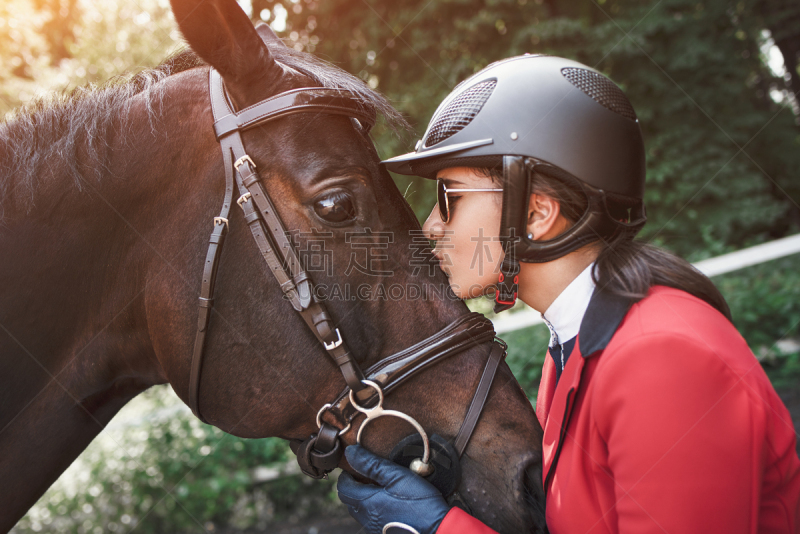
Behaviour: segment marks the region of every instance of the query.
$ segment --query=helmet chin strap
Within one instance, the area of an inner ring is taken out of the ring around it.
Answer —
[[[503,200],[500,235],[505,256],[501,266],[495,299],[494,312],[498,313],[514,306],[518,295],[520,262],[541,263],[552,261],[595,241],[613,239],[622,234],[629,235],[631,239],[645,224],[646,216],[643,204],[639,201],[631,210],[629,221],[616,220],[609,212],[607,205],[607,193],[582,182],[562,169],[532,158],[505,155],[503,159]],[[539,172],[582,189],[587,196],[588,204],[586,211],[572,227],[555,238],[544,241],[534,241],[531,234],[526,234],[529,198],[532,193],[531,178],[534,172]]]
[[[503,260],[497,286],[497,290],[495,294],[495,303],[493,308],[494,314],[509,309],[515,305],[518,295],[518,289],[520,266],[519,262],[514,259],[507,257]]]
[[[518,244],[522,238],[520,234],[524,235],[526,224],[520,225],[520,221],[527,222],[527,200],[523,202],[519,199],[528,199],[530,187],[524,156],[503,156],[503,196],[500,237],[504,252],[504,256],[498,280],[493,311],[497,313],[509,309],[515,305],[518,295],[518,289],[520,266],[516,253]]]

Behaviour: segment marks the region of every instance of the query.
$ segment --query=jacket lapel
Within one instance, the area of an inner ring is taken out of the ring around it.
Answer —
[[[538,392],[535,412],[542,428],[545,429],[556,387],[556,369],[552,358],[548,349],[543,368]]]
[[[572,409],[575,403],[575,399],[580,386],[581,377],[585,361],[580,352],[580,336],[560,378],[549,407],[549,415],[544,426],[543,447],[543,472],[544,478],[543,483],[546,492],[553,475],[563,444]]]
[[[548,491],[565,438],[570,418],[581,383],[585,359],[599,354],[609,343],[633,304],[634,300],[596,289],[582,320],[576,344],[557,385],[555,379],[555,366],[548,354],[544,365],[537,402],[536,414],[544,430],[543,443],[543,481],[545,492]]]

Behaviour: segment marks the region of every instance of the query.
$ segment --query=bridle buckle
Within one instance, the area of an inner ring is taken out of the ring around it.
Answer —
[[[247,192],[241,196],[237,199],[237,203],[243,210],[243,204],[248,201],[252,196],[250,192]]]
[[[255,170],[257,168],[255,164],[249,155],[245,154],[234,162],[234,166],[237,171],[239,171],[239,168],[245,163],[249,163],[251,167]]]
[[[229,223],[227,218],[221,217],[214,217],[214,226],[220,225],[223,224],[226,226],[226,229],[229,229]]]
[[[338,339],[330,343],[325,342],[323,341],[324,346],[326,350],[330,351],[342,345],[343,341],[340,332],[337,327],[335,331]]]

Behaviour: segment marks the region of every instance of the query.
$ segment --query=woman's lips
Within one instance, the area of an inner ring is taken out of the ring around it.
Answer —
[[[446,267],[444,260],[435,250],[433,254],[438,264],[438,266],[446,275],[449,279],[450,274]]]

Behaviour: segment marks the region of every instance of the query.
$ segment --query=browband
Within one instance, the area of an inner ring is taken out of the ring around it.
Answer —
[[[215,120],[214,127],[217,140],[233,132],[246,130],[268,121],[296,113],[321,112],[321,113],[341,115],[357,119],[362,125],[366,133],[371,129],[375,122],[375,114],[367,110],[359,101],[354,93],[345,90],[315,87],[301,88],[287,91],[234,113],[227,114]]]

